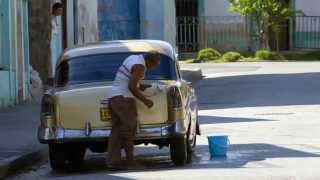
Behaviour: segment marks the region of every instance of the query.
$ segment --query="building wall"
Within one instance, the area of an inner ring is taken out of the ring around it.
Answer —
[[[0,107],[6,106],[14,104],[14,103],[16,99],[15,93],[16,95],[15,86],[15,82],[11,72],[13,72],[12,67],[13,65],[11,57],[11,40],[10,36],[11,28],[11,5],[9,0],[4,0],[6,1],[0,1],[0,12],[1,16],[0,17],[0,49],[0,68],[1,66],[0,75]]]
[[[48,77],[49,73],[49,65],[51,61],[51,52],[50,48],[51,32],[51,0],[29,0],[29,29],[30,51],[30,62],[32,66],[35,70],[39,72],[41,79],[45,82]]]
[[[170,0],[164,0],[164,30],[163,28],[164,34],[164,38],[161,40],[164,40],[168,42],[174,47],[176,46],[177,33],[176,29],[176,15],[175,2]]]
[[[295,2],[295,7],[297,10],[301,10],[303,11],[305,15],[310,16],[320,16],[320,11],[319,9],[320,5],[320,1],[318,0],[295,0],[296,4]]]
[[[74,23],[75,16],[74,12],[75,10],[74,5],[75,7],[75,1],[73,0],[67,0],[66,3],[67,12],[66,17],[66,25],[67,23],[66,31],[67,45],[66,43],[67,48],[69,48],[74,47],[74,46],[76,42],[75,40],[78,39],[75,36],[75,21]]]
[[[255,44],[252,40],[250,34],[251,27],[249,19],[237,13],[230,12],[229,9],[230,4],[228,0],[199,0],[199,8],[200,24],[199,28],[200,34],[200,48],[212,47],[221,51],[228,51],[232,50],[241,51],[250,51],[254,49]]]
[[[168,42],[175,47],[176,43],[176,26],[175,1],[167,0],[157,1],[159,0],[140,0],[140,11],[141,33],[141,38],[146,39],[152,39],[163,40]]]
[[[320,17],[320,11],[319,9],[320,5],[320,1],[318,0],[295,0],[294,5],[296,10],[301,10],[304,14],[306,16],[301,16],[297,17],[294,23],[295,27],[292,31],[292,39],[293,45],[291,45],[295,48],[308,49],[319,49],[320,47],[320,20],[319,15]]]
[[[139,4],[139,0],[98,0],[98,16],[99,36],[99,40],[111,40],[132,39],[140,39],[140,19]]]
[[[1,29],[0,38],[1,39],[0,44],[1,47],[0,56],[2,60],[1,62],[0,77],[0,85],[1,89],[0,94],[0,107],[8,106],[17,103],[27,100],[29,97],[28,86],[29,88],[29,59],[28,48],[29,50],[28,41],[28,29],[27,22],[28,20],[26,11],[28,6],[27,0],[2,0],[0,6],[1,19],[0,20]]]
[[[67,22],[68,26],[67,29],[68,47],[72,47],[76,44],[81,44],[99,41],[130,39],[139,39],[143,38],[164,40],[169,42],[175,46],[176,42],[175,2],[171,0],[164,0],[160,1],[156,0],[129,0],[131,1],[123,0],[94,0],[90,1],[84,0],[73,1],[67,1]]]
[[[229,9],[229,0],[200,0],[200,16],[239,16],[239,14],[230,12]]]
[[[96,0],[89,0],[91,1],[85,0],[78,0],[77,3],[77,21],[76,25],[77,33],[76,38],[77,36],[77,44],[82,44],[86,43],[95,42],[98,40],[98,20],[97,22],[98,16],[98,1]]]

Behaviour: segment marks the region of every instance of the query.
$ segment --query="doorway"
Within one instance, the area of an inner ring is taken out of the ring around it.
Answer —
[[[198,0],[177,0],[175,1],[176,5],[177,31],[177,45],[179,49],[179,52],[194,52],[198,51],[199,47],[198,35],[199,17],[199,5]]]

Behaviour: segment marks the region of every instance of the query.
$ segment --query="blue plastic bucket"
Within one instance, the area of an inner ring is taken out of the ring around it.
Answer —
[[[210,151],[211,158],[216,157],[223,157],[227,156],[227,153],[230,143],[228,136],[208,136],[209,151]]]

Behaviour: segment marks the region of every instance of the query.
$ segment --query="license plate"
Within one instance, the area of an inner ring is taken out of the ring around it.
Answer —
[[[106,107],[101,107],[100,110],[100,115],[101,121],[109,121],[111,118],[111,112],[110,108]]]

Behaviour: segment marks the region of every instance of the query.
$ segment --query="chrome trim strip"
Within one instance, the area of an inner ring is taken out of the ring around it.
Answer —
[[[41,143],[45,143],[51,141],[68,141],[77,140],[100,139],[107,138],[109,137],[111,133],[111,129],[100,129],[92,130],[90,134],[86,134],[86,129],[80,130],[71,129],[57,128],[47,128],[39,127],[38,132],[38,138]],[[165,124],[160,126],[146,127],[141,128],[139,133],[137,135],[136,140],[166,138],[173,134],[176,129],[174,124]]]

